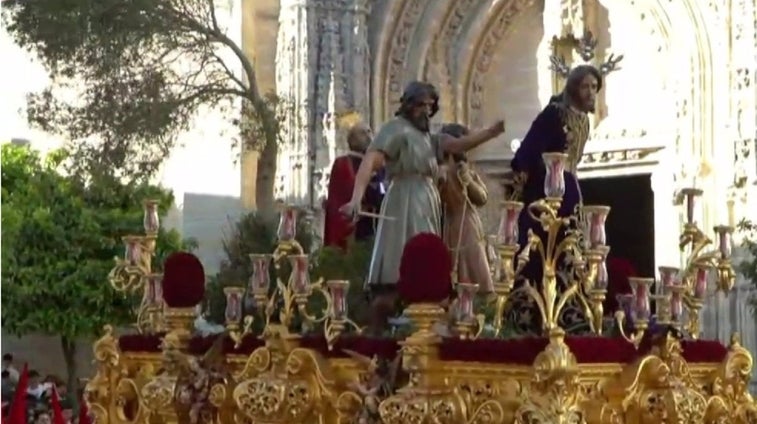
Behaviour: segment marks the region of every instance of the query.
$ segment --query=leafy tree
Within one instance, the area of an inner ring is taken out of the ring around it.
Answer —
[[[122,170],[122,177],[151,176],[175,145],[178,133],[189,128],[194,117],[205,108],[240,106],[240,113],[229,113],[241,130],[240,139],[246,148],[262,151],[257,179],[257,202],[263,206],[273,204],[273,177],[282,106],[281,101],[260,92],[253,63],[245,54],[240,45],[226,35],[226,30],[218,18],[221,11],[216,0],[13,0],[4,2],[4,23],[9,33],[18,45],[37,54],[53,82],[44,92],[28,95],[28,116],[31,123],[47,131],[63,135],[70,143],[72,154],[88,160],[78,162],[88,174],[97,173],[95,169]],[[235,69],[243,70],[240,77]]]
[[[76,176],[63,175],[58,169],[66,156],[65,152],[56,152],[43,160],[38,153],[27,148],[5,143],[2,147],[2,320],[4,329],[17,336],[35,333],[41,333],[59,336],[68,372],[68,386],[75,394],[77,389],[76,338],[96,336],[105,324],[121,325],[134,323],[133,310],[136,300],[114,290],[105,278],[114,264],[112,258],[123,254],[122,235],[142,233],[142,200],[149,198],[159,199],[163,214],[172,201],[171,193],[152,186],[120,183],[117,179],[101,176],[85,181]],[[158,256],[181,249],[182,241],[176,231],[160,231],[157,246]]]

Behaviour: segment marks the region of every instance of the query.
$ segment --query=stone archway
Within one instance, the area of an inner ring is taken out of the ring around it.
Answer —
[[[435,80],[443,95],[454,108],[454,113],[448,112],[445,118],[460,120],[469,124],[478,124],[477,111],[480,107],[481,80],[488,72],[492,56],[496,54],[499,41],[503,38],[521,11],[533,4],[535,0],[468,0],[428,2],[420,0],[399,0],[391,3],[385,13],[376,48],[373,77],[373,119],[376,124],[389,117],[405,83],[412,78],[429,78]],[[680,125],[677,130],[678,138],[692,140],[692,146],[676,146],[695,155],[706,152],[713,153],[713,130],[709,116],[713,111],[712,53],[708,28],[703,18],[700,3],[694,0],[671,2],[660,0],[630,0],[626,7],[634,11],[641,24],[659,43],[657,47],[679,57],[678,63],[687,63],[686,69],[675,69],[679,86],[674,89],[678,94],[677,117]],[[545,28],[545,36],[550,36],[558,30]],[[574,0],[561,0],[568,8]],[[691,35],[696,40],[690,48],[690,39]]]
[[[473,126],[482,124],[483,93],[487,90],[485,82],[493,61],[514,24],[529,7],[545,7],[539,0],[468,0],[429,2],[418,0],[399,0],[392,5],[379,36],[374,70],[373,115],[375,125],[389,117],[405,82],[414,78],[429,79],[440,88],[443,101],[443,120],[455,120]],[[712,78],[713,66],[710,30],[703,17],[702,7],[708,7],[695,0],[672,2],[661,0],[631,0],[623,4],[601,0],[561,0],[560,5],[549,3],[551,18],[544,18],[544,39],[562,35],[566,27],[575,32],[583,31],[584,23],[576,24],[574,9],[581,6],[584,17],[597,13],[590,6],[604,5],[610,8],[622,7],[635,17],[635,29],[644,35],[644,47],[659,60],[657,74],[665,78],[664,86],[669,95],[666,130],[655,134],[657,146],[666,148],[672,153],[696,160],[703,154],[714,154],[712,113],[715,102]],[[673,178],[653,175],[658,204],[670,204],[675,182]],[[620,128],[617,134],[605,134],[605,139],[622,137],[632,142],[650,131],[642,130],[630,135],[626,129]],[[661,208],[657,216],[658,222],[675,222],[677,215],[673,207]],[[671,174],[671,163],[659,158],[656,174]],[[659,247],[669,248],[675,235],[659,235]],[[547,60],[540,62],[537,72],[550,76]],[[610,159],[630,157],[634,154],[613,154]],[[713,221],[705,216],[704,225],[711,226]],[[503,157],[499,168],[505,168],[507,163]],[[599,151],[606,142],[597,140]],[[541,102],[546,101],[545,93],[540,93]],[[636,57],[641,61],[647,62],[649,57]],[[623,168],[623,163],[617,163],[614,169]]]

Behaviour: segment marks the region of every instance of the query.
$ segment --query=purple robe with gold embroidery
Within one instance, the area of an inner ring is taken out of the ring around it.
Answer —
[[[545,233],[539,224],[530,217],[526,209],[529,204],[545,197],[544,186],[546,171],[542,157],[543,153],[559,152],[568,153],[570,157],[564,173],[565,183],[565,194],[559,212],[559,216],[570,216],[581,201],[581,193],[575,173],[575,169],[588,136],[588,118],[585,114],[585,123],[580,113],[568,109],[567,105],[557,102],[551,102],[535,119],[511,162],[513,173],[525,173],[527,177],[522,189],[520,201],[526,206],[519,218],[519,242],[522,247],[526,245],[529,228],[545,240]],[[537,285],[541,284],[542,264],[538,254],[532,253],[530,262],[521,275],[531,280]]]

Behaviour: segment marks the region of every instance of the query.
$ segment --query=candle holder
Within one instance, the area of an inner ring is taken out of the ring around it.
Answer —
[[[153,332],[161,332],[165,329],[164,314],[163,315],[164,304],[162,290],[162,279],[163,275],[159,273],[152,273],[147,278],[147,282],[143,287],[143,296],[141,306],[137,313],[137,328],[149,329]]]
[[[478,284],[464,283],[458,283],[456,288],[458,295],[456,305],[455,328],[461,340],[477,339],[483,330],[484,324],[484,315],[480,314],[476,315],[474,311],[473,299],[478,291]]]
[[[568,159],[568,155],[564,153],[543,153],[542,157],[546,170],[544,186],[544,192],[547,199],[562,199],[565,193],[565,178],[564,180],[565,165]]]
[[[231,332],[239,331],[239,326],[242,320],[243,311],[242,306],[244,292],[244,288],[240,287],[225,287],[223,291],[226,298],[226,306],[224,315],[226,328]]]
[[[278,277],[273,292],[268,298],[266,312],[266,324],[270,323],[276,304],[281,302],[278,314],[278,322],[288,328],[292,326],[295,317],[298,313],[305,323],[312,324],[323,322],[327,316],[330,299],[329,294],[323,288],[324,280],[320,279],[314,283],[310,283],[309,270],[309,257],[301,253],[282,256],[273,255],[275,269],[280,269],[281,260],[287,259],[291,267],[289,278],[285,281]],[[313,293],[321,294],[326,300],[327,304],[320,317],[316,317],[308,313],[306,308],[308,300]]]
[[[622,337],[637,349],[648,327],[650,315],[650,293],[651,287],[654,283],[654,279],[650,278],[629,277],[629,282],[631,286],[632,293],[630,298],[623,296],[618,299],[627,302],[627,305],[622,305],[615,313],[615,318],[618,329]],[[627,334],[626,327],[633,329],[631,334]],[[630,317],[627,316],[627,312],[630,308]]]
[[[270,267],[272,260],[272,255],[268,254],[249,254],[253,270],[248,283],[248,292],[253,298],[255,304],[256,310],[265,308],[270,290],[271,286]]]
[[[159,210],[158,208],[159,204],[157,200],[152,199],[144,200],[144,207],[143,226],[146,234],[157,235],[160,227]]]
[[[515,284],[516,275],[520,273],[527,263],[529,256],[529,249],[523,249],[522,254],[516,259],[520,246],[518,245],[519,233],[518,219],[524,207],[523,203],[514,201],[503,201],[502,205],[498,234],[492,237],[492,243],[495,247],[498,258],[496,277],[493,286],[496,297],[495,311],[492,324],[495,332],[495,336],[499,336],[502,331],[506,305],[510,294]]]
[[[247,295],[252,297],[255,311],[243,318],[243,331],[239,331],[239,321],[230,322],[231,326],[237,328],[232,336],[239,344],[245,335],[253,333],[252,324],[257,317],[263,318],[261,337],[266,338],[276,335],[283,336],[290,340],[298,339],[301,333],[321,324],[330,350],[339,336],[348,328],[363,331],[347,317],[347,281],[330,281],[326,283],[323,278],[311,281],[310,270],[310,258],[296,239],[297,220],[299,212],[297,208],[280,203],[279,207],[281,211],[277,233],[278,241],[273,253],[253,253],[249,255],[252,268],[252,272],[246,286]],[[312,312],[314,296],[318,296],[323,300],[314,307],[318,309]]]
[[[280,242],[290,242],[295,240],[296,235],[298,211],[296,208],[289,206],[282,209],[279,224],[277,231],[277,237]]]
[[[160,228],[159,213],[157,200],[148,199],[143,202],[143,223],[144,235],[127,235],[121,238],[124,244],[124,258],[114,258],[115,265],[108,274],[108,281],[114,290],[129,295],[133,295],[142,292],[142,300],[134,312],[137,317],[136,327],[140,333],[152,333],[164,331],[164,313],[162,305],[162,297],[155,285],[160,286],[160,277],[152,272],[157,236]],[[160,299],[160,307],[156,304]]]
[[[671,323],[676,329],[680,330],[682,325],[684,308],[684,298],[686,287],[676,284],[665,287],[670,297],[670,311]]]
[[[225,287],[224,292],[226,299],[226,307],[224,312],[226,329],[230,338],[234,343],[234,348],[238,350],[246,336],[253,333],[252,328],[255,318],[251,315],[243,316],[243,302],[245,289],[241,287]]]
[[[583,223],[584,249],[590,249],[607,245],[606,234],[606,221],[611,209],[609,206],[599,205],[586,205],[581,208]]]
[[[671,293],[663,293],[665,294],[653,295],[650,296],[651,301],[655,304],[655,323],[664,326],[668,325],[673,325],[672,313],[671,308]]]
[[[324,324],[324,334],[329,350],[333,349],[333,346],[336,340],[346,329],[350,328],[354,329],[357,333],[361,333],[362,329],[353,321],[348,317],[348,305],[347,298],[350,282],[345,280],[330,280],[326,282],[331,300],[328,309],[328,314]]]
[[[588,306],[591,313],[587,314],[590,318],[591,330],[596,334],[601,335],[603,329],[604,315],[604,310],[603,306],[606,296],[609,282],[609,278],[606,263],[607,256],[610,250],[609,246],[602,245],[587,251],[586,256],[588,265],[584,275],[580,279],[583,283],[584,293],[588,301]]]
[[[735,273],[731,261],[731,238],[733,231],[733,227],[723,225],[714,227],[717,243],[714,249],[708,249],[714,242],[699,228],[694,217],[697,200],[703,193],[701,189],[687,188],[681,191],[685,199],[686,219],[679,241],[679,247],[685,254],[684,266],[681,271],[680,276],[681,284],[686,288],[683,295],[683,304],[686,310],[687,322],[685,326],[687,331],[692,338],[698,339],[700,331],[699,316],[708,292],[708,278],[714,271],[716,290],[726,292],[731,290],[735,282]]]

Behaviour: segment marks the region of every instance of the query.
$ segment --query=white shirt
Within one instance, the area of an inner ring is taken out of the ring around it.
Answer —
[[[12,365],[9,365],[3,369],[3,371],[7,371],[9,373],[9,377],[11,381],[15,384],[18,383],[19,379],[19,373],[17,369]]]

